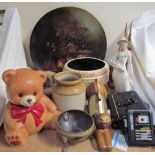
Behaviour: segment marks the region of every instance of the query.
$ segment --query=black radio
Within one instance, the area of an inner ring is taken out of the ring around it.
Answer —
[[[139,145],[139,146],[143,145],[148,146],[155,145],[155,137],[153,127],[153,123],[152,114],[150,110],[128,110],[127,125],[127,133],[126,131],[127,137],[126,135],[127,139],[129,145]]]
[[[111,113],[112,120],[113,122],[125,119],[126,117],[127,119],[128,110],[140,109],[144,110],[148,109],[148,105],[143,102],[142,101],[138,95],[135,91],[130,91],[126,92],[120,93],[115,93],[108,95],[107,100],[108,108],[110,109]]]

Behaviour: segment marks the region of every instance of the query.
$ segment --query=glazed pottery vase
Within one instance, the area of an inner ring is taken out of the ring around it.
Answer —
[[[63,71],[65,72],[60,72],[55,74],[54,77],[55,83],[52,87],[52,95],[55,102],[59,110],[63,112],[69,110],[73,109],[84,110],[86,98],[86,87],[81,74],[68,71]]]
[[[109,77],[109,68],[108,64],[104,61],[103,60],[91,57],[82,57],[84,58],[79,58],[73,59],[67,62],[64,66],[64,70],[70,71],[74,71],[74,72],[82,74],[84,80],[87,87],[90,83],[91,83],[96,79],[100,80],[101,81],[105,84],[107,84]]]

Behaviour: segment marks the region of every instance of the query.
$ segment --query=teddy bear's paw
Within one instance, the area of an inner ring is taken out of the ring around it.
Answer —
[[[14,146],[21,145],[22,143],[21,137],[20,136],[16,134],[17,135],[13,134],[9,134],[11,135],[6,135],[6,139],[9,145]]]

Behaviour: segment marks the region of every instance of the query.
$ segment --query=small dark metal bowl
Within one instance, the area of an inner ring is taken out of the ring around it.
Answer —
[[[82,141],[88,138],[93,132],[95,128],[95,125],[92,117],[87,113],[83,111],[79,110],[68,110],[70,111],[63,112],[59,117],[56,124],[56,130],[59,135],[63,138],[65,137],[68,141],[72,143],[73,142],[77,142]]]

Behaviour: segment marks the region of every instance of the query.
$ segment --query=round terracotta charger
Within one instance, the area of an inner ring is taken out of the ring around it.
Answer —
[[[101,25],[93,15],[86,11],[82,9],[74,7],[61,7],[63,8],[58,8],[49,12],[42,17],[37,23],[33,29],[30,41],[30,52],[32,60],[37,69],[45,70],[49,70],[55,72],[62,71],[64,64],[69,60],[79,57],[94,57],[104,59],[107,47],[106,35]]]

